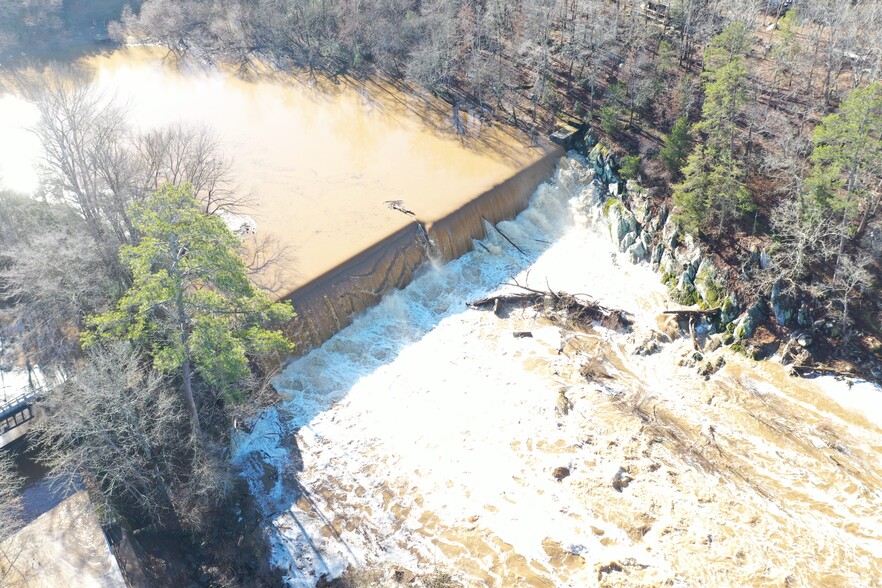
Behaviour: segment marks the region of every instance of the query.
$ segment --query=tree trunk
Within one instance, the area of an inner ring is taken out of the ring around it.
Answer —
[[[197,409],[192,388],[192,373],[191,356],[189,346],[189,338],[190,334],[189,321],[184,307],[183,296],[183,290],[179,290],[176,300],[178,315],[178,319],[181,330],[181,342],[184,356],[182,364],[184,397],[190,418],[193,436],[197,440],[201,438],[201,428]]]
[[[198,439],[201,435],[201,428],[197,409],[192,388],[191,377],[191,365],[189,357],[189,351],[186,347],[187,343],[184,343],[185,347],[185,358],[183,364],[183,377],[184,395],[190,417],[193,434]],[[186,337],[182,335],[182,343]]]
[[[878,200],[874,203],[868,202],[864,209],[859,226],[854,236],[854,240],[856,241],[860,240],[866,229],[870,219],[874,214],[879,202]]]

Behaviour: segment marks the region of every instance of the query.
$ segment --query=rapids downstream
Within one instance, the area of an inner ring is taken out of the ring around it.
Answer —
[[[291,586],[314,586],[321,576],[336,577],[348,566],[426,573],[443,568],[463,586],[782,586],[878,586],[882,571],[882,461],[882,391],[864,382],[792,379],[774,362],[756,363],[722,349],[704,359],[726,365],[707,380],[689,366],[693,345],[658,318],[668,301],[663,287],[648,266],[632,266],[612,250],[588,171],[577,158],[563,159],[554,177],[538,189],[527,211],[498,227],[523,253],[494,230],[470,253],[447,264],[427,268],[405,289],[392,293],[324,345],[289,364],[276,383],[286,400],[264,414],[238,443],[238,457],[262,506],[274,546],[274,563],[284,569]],[[507,287],[506,282],[584,295],[635,315],[633,331],[564,332],[533,312],[515,311],[506,316],[466,308],[466,303]],[[634,353],[656,339],[661,349],[646,356]],[[588,379],[579,373],[586,361],[595,365]],[[565,467],[570,474],[559,481],[551,473]]]

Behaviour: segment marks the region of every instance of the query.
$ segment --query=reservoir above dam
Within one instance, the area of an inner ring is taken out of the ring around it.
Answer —
[[[318,344],[378,297],[343,301],[341,312],[347,317],[315,318],[338,301],[317,303],[338,282],[337,292],[353,289],[339,280],[351,275],[383,275],[365,288],[372,292],[406,284],[419,260],[412,254],[401,255],[417,236],[415,220],[383,203],[400,200],[426,228],[446,218],[443,258],[457,257],[470,247],[471,239],[483,237],[483,220],[496,222],[520,212],[536,185],[550,174],[554,156],[548,146],[530,146],[529,139],[504,124],[495,124],[473,111],[452,109],[448,104],[379,82],[331,81],[264,71],[254,82],[189,61],[171,66],[158,48],[133,47],[83,59],[77,63],[94,72],[94,86],[126,109],[128,122],[135,133],[179,124],[210,129],[231,163],[232,178],[240,192],[249,196],[241,209],[259,238],[270,236],[283,260],[272,275],[258,278],[280,298],[292,297],[301,319],[309,316],[323,324],[304,325],[313,344]],[[6,187],[26,191],[36,190],[39,143],[29,129],[37,123],[37,113],[20,99],[8,95],[0,101],[0,128],[6,136],[21,136],[0,164],[0,180]],[[471,220],[465,223],[453,217],[471,202],[538,163],[502,200],[470,212]],[[403,264],[392,279],[385,275],[390,265]],[[297,289],[310,284],[306,298],[298,298]]]

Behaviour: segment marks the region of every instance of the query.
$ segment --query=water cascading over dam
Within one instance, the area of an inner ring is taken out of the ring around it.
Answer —
[[[475,241],[485,238],[487,226],[513,218],[525,208],[537,186],[552,174],[556,160],[564,153],[558,148],[552,148],[545,156],[518,172],[514,176],[464,204],[456,210],[433,222],[423,223],[419,218],[330,271],[299,288],[285,298],[293,303],[299,315],[291,327],[291,337],[297,343],[296,354],[303,354],[318,346],[352,322],[356,315],[379,302],[383,295],[394,289],[406,286],[420,267],[429,261],[442,262],[454,259],[471,250]]]
[[[237,459],[264,511],[266,529],[274,544],[273,563],[283,569],[289,586],[308,587],[351,566],[379,568],[381,579],[446,569],[461,586],[559,586],[564,587],[674,585],[741,586],[797,585],[870,586],[882,572],[882,533],[877,514],[882,509],[880,457],[882,419],[868,405],[882,406],[882,391],[868,384],[787,378],[781,365],[754,362],[720,349],[706,359],[726,364],[707,381],[687,361],[695,352],[689,338],[669,340],[659,330],[658,316],[668,303],[665,289],[648,267],[631,265],[612,248],[586,168],[565,158],[553,179],[538,188],[528,208],[513,221],[503,222],[472,251],[448,263],[428,265],[407,287],[391,292],[318,348],[291,362],[275,382],[284,399],[257,420],[251,433],[238,439]],[[563,330],[529,309],[496,314],[464,306],[514,281],[535,288],[578,293],[634,315],[633,331],[617,332],[599,327],[582,332]],[[638,352],[648,340],[662,342],[653,354]],[[593,361],[587,377],[580,367]]]

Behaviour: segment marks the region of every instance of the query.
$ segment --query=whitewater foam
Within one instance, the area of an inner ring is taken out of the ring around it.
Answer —
[[[729,363],[707,383],[681,362],[694,352],[688,340],[674,341],[652,356],[635,357],[631,349],[654,330],[666,293],[648,267],[629,265],[612,251],[604,223],[597,223],[590,175],[578,160],[565,160],[553,180],[539,188],[529,209],[499,229],[525,253],[521,253],[494,230],[474,251],[451,263],[426,269],[409,287],[390,295],[317,350],[292,362],[276,381],[286,400],[263,416],[239,443],[238,459],[264,507],[275,546],[274,563],[286,571],[291,586],[313,586],[321,574],[337,575],[350,565],[394,564],[418,572],[441,566],[466,585],[587,586],[602,584],[759,585],[782,582],[860,584],[878,576],[879,528],[871,518],[881,505],[877,464],[882,430],[836,402],[817,383],[788,379],[781,368],[723,354]],[[637,325],[631,335],[600,329],[586,333],[565,333],[527,309],[503,318],[465,307],[467,302],[510,287],[507,283],[579,293],[634,314]],[[578,373],[581,361],[598,359],[611,377],[586,380]],[[551,473],[565,467],[569,475],[558,481]],[[530,332],[532,337],[514,338],[514,331]]]

